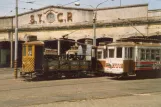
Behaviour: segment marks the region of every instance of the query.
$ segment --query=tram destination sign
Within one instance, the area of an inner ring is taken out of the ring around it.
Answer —
[[[44,54],[45,55],[57,55],[58,54],[57,49],[45,49]]]

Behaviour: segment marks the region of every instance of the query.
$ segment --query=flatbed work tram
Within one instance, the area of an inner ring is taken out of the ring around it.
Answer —
[[[93,72],[92,66],[94,66],[92,62],[94,62],[91,60],[93,60],[91,55],[92,51],[92,47],[91,45],[87,46],[86,45],[82,46],[72,46],[71,49],[67,50],[64,54],[58,55],[57,49],[46,47],[45,42],[39,41],[33,41],[29,42],[25,42],[23,45],[22,58],[22,70],[20,74],[23,76],[25,75],[29,75],[32,79],[33,74],[37,76],[41,76],[46,77],[52,76],[56,78],[61,78],[62,76],[69,77],[77,77],[84,76]],[[83,54],[83,50],[85,53],[87,54]],[[84,48],[85,46],[85,50]]]

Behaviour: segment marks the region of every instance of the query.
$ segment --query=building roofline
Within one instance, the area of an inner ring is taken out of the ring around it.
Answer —
[[[43,10],[48,8],[52,8],[65,9],[78,10],[91,11],[93,11],[93,9],[85,8],[80,8],[70,7],[66,7],[60,6],[48,5],[50,6],[41,7],[43,8],[34,9],[30,11],[18,14],[18,16],[20,16],[31,13]],[[0,18],[12,18],[16,16],[14,15],[10,16],[0,16]]]
[[[161,13],[161,9],[151,9],[153,10],[149,10],[149,12],[156,12],[160,11]]]
[[[131,7],[135,7],[148,6],[147,2],[146,4],[140,4],[130,5],[118,6],[114,7],[110,7],[106,8],[107,7],[103,8],[99,8],[96,10],[104,10],[113,9],[126,8]]]
[[[11,18],[15,17],[13,16],[0,16],[0,19]]]
[[[21,13],[18,15],[21,16],[27,14],[32,13],[43,10],[48,8],[52,8],[65,9],[78,10],[89,11],[93,11],[93,9],[85,8],[80,8],[72,7],[68,7],[58,6],[51,5],[37,9],[32,10],[27,12]],[[96,10],[104,10],[113,9],[124,8],[133,7],[148,6],[148,4],[138,4],[134,5],[129,5],[121,6],[111,7],[99,8]],[[13,18],[16,16],[14,15],[12,16],[3,16],[1,17],[0,15],[0,19],[5,18]]]
[[[19,16],[20,16],[31,13],[43,10],[49,8],[53,8],[64,9],[77,10],[90,11],[94,11],[92,9],[84,8],[78,8],[72,7],[68,7],[58,6],[51,5],[37,9],[34,9],[30,11],[19,14]],[[13,15],[13,17],[14,17],[14,16]]]

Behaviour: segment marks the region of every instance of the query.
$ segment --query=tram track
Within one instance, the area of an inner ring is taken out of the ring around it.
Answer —
[[[43,88],[47,87],[45,88],[53,87],[66,86],[72,86],[77,85],[90,84],[95,84],[99,83],[99,84],[108,82],[109,84],[110,81],[103,81],[102,80],[93,82],[92,81],[90,82],[84,82],[83,80],[83,82],[69,83],[65,84],[61,84],[53,85],[54,83],[46,85],[38,86],[24,87],[22,88],[8,89],[3,90],[3,89],[0,88],[0,92],[11,91],[21,90],[32,89]],[[0,86],[3,86],[1,87],[5,86],[5,84]],[[25,84],[21,84],[24,85],[25,86]],[[34,85],[33,83],[32,85]],[[111,82],[112,82],[113,81],[111,81]],[[19,85],[20,85],[20,84],[19,83]],[[41,84],[40,83],[40,85],[41,85]]]
[[[99,100],[109,100],[109,99],[113,100],[117,98],[127,98],[137,96],[147,96],[151,95],[149,96],[160,95],[161,93],[161,91],[157,91],[157,92],[142,93],[135,95],[137,94],[131,94],[129,93],[120,95],[110,96],[97,96],[89,98],[85,98],[73,99],[67,99],[57,100],[53,102],[54,101],[46,101],[48,102],[45,101],[40,103],[40,102],[35,103],[31,105],[22,105],[20,106],[27,107],[32,107],[41,106],[39,105],[43,106],[41,105],[46,106],[44,105],[59,103],[59,104],[62,103],[71,103],[80,102],[84,101],[82,102],[87,101],[93,101],[91,100],[97,101],[95,100],[99,101],[97,100],[101,101]],[[61,96],[57,95],[57,97],[62,97],[63,98],[67,96]]]
[[[66,79],[62,80],[51,81],[53,80],[49,81],[43,81],[42,83],[40,82],[31,82],[33,81],[28,82],[18,81],[18,85],[22,87],[18,88],[13,84],[11,85],[10,83],[4,84],[0,84],[0,92],[11,91],[21,90],[32,89],[49,87],[53,87],[66,86],[71,86],[78,85],[89,84],[106,83],[106,82],[115,84],[116,82],[118,85],[118,82],[122,83],[123,81],[115,81],[116,80],[109,81],[108,79],[106,80],[93,80],[86,82],[85,81],[89,80],[86,78],[80,78],[84,81],[79,81],[75,82],[71,81],[75,79]],[[14,86],[17,88],[12,88],[12,87],[9,89],[5,89],[2,87],[6,86],[6,87],[10,85],[10,86]],[[63,83],[61,82],[65,81],[68,83]],[[137,83],[140,81],[135,81],[135,83]],[[100,77],[100,78],[104,78],[104,77]],[[88,79],[92,79],[94,78],[90,78]],[[107,77],[105,77],[105,78],[109,78]],[[76,79],[76,80],[80,80],[78,79]],[[124,82],[128,82],[126,81],[124,81]],[[69,83],[72,82],[73,82],[74,83]],[[46,84],[47,83],[49,84]],[[55,84],[57,85],[54,85]]]
[[[108,99],[115,99],[120,98],[120,99],[124,98],[128,99],[130,96],[130,98],[134,96],[135,98],[139,97],[144,98],[147,96],[148,98],[155,95],[161,94],[159,83],[160,83],[161,79],[154,79],[125,81],[112,80],[107,77],[101,77],[99,78],[92,78],[70,79],[60,80],[52,81],[54,80],[48,81],[28,82],[23,81],[19,80],[15,80],[15,84],[11,84],[13,82],[9,81],[12,86],[1,86],[0,88],[1,100],[2,104],[8,102],[13,107],[17,107],[17,102],[19,106],[20,107],[22,107],[32,105],[34,105],[30,107],[33,107],[37,105],[45,105],[41,107],[43,107],[49,103],[54,103],[61,102],[59,103],[70,102],[78,102],[87,100],[87,101],[91,100]],[[26,103],[21,103],[24,102]]]

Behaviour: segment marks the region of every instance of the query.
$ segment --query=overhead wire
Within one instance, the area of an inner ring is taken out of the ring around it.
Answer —
[[[13,12],[12,10],[10,11],[4,15],[4,17],[9,16],[7,15]]]
[[[36,5],[46,6],[46,5],[38,3],[34,3],[37,1],[28,1],[18,0],[23,3]]]
[[[25,0],[19,0],[19,2],[27,4],[30,4],[42,6],[46,6],[46,5],[38,3],[37,2],[36,4],[37,0],[23,1]],[[4,6],[7,5],[12,4],[12,5],[16,3],[13,2],[8,4],[2,5],[0,5],[0,7],[7,8],[13,8],[12,11],[11,9],[9,13],[13,12],[15,9],[14,8],[16,7]],[[77,0],[73,1],[69,3],[61,5],[59,6],[64,6],[69,5],[78,1],[79,1],[81,0]],[[24,8],[19,7],[19,9],[31,11],[31,10],[35,10],[33,8],[29,8],[31,9],[27,8],[24,7]],[[5,16],[6,16],[6,15],[5,14]]]
[[[7,8],[11,8],[11,10],[9,12],[5,13],[4,17],[5,17],[9,14],[15,11],[15,7],[9,6],[5,6],[8,5],[13,4],[11,5],[16,4],[12,2],[12,3],[7,4],[3,4],[3,6],[1,3],[0,7]],[[22,7],[18,7],[18,9],[29,11],[34,10],[33,8],[27,8],[23,7],[22,9]],[[33,2],[28,2],[20,0],[19,0],[20,2],[29,3],[31,4]]]

